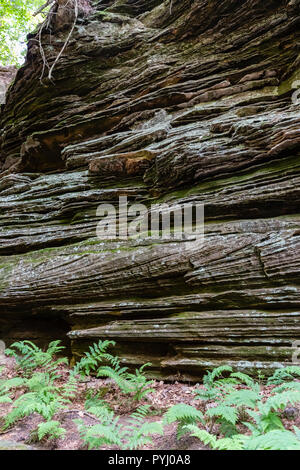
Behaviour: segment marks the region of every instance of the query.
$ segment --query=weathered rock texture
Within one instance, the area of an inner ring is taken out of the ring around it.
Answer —
[[[54,71],[54,83],[40,79],[43,65],[35,37],[30,38],[26,64],[19,70],[2,115],[0,202],[1,219],[0,278],[1,337],[8,341],[18,338],[44,339],[69,336],[75,357],[93,340],[111,338],[118,342],[116,350],[127,365],[134,366],[151,360],[153,375],[169,378],[197,378],[204,369],[226,362],[243,369],[269,369],[279,364],[291,362],[293,341],[300,339],[300,300],[299,279],[300,257],[300,106],[292,97],[296,81],[300,79],[300,2],[277,0],[176,0],[172,2],[157,0],[92,1],[92,10],[83,1],[73,37]],[[130,201],[147,203],[181,203],[193,201],[206,204],[206,230],[204,247],[182,242],[151,242],[150,238],[131,241],[100,241],[96,236],[96,209],[101,202],[117,203],[119,195],[127,195]],[[72,19],[61,7],[49,30],[43,30],[42,40],[47,60],[51,66],[69,33]]]
[[[13,66],[9,66],[5,67],[0,65],[0,105],[5,103],[5,94],[9,86],[13,80],[15,76],[17,71],[15,67]]]

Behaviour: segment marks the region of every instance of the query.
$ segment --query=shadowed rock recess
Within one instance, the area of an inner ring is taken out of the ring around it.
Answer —
[[[74,359],[97,339],[114,339],[117,343],[115,351],[129,367],[151,361],[150,375],[167,379],[197,380],[205,369],[225,363],[243,370],[269,369],[292,361],[292,342],[300,339],[300,296],[299,283],[300,247],[300,107],[295,95],[295,81],[300,80],[300,0],[194,0],[130,0],[81,2],[79,16],[70,43],[54,69],[53,83],[41,78],[43,64],[36,36],[30,35],[26,63],[18,72],[1,113],[0,198],[0,337],[7,342],[22,338],[43,342],[52,338],[69,338]],[[117,203],[120,195],[145,204],[198,202],[205,204],[205,243],[201,249],[185,242],[152,241],[148,238],[125,241],[101,241],[96,236],[96,209],[100,203]],[[51,65],[66,40],[72,24],[72,12],[66,13],[62,2],[48,29],[43,30],[42,41],[47,61]]]

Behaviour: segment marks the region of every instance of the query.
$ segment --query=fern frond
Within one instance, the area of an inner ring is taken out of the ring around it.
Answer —
[[[143,419],[148,415],[150,407],[150,405],[140,405],[135,412],[131,414],[131,419]]]
[[[9,395],[0,395],[0,404],[9,403],[13,403],[13,401],[10,397]]]
[[[231,374],[231,377],[238,379],[240,383],[242,383],[246,385],[250,388],[252,388],[255,383],[253,379],[248,375],[244,373],[240,372],[236,372]]]
[[[252,390],[236,390],[234,391],[224,398],[224,403],[227,405],[233,405],[238,408],[244,406],[248,408],[255,408],[257,403],[257,402],[260,398],[259,394],[255,392]]]
[[[192,437],[196,437],[197,438],[206,445],[208,445],[212,448],[214,448],[217,441],[216,437],[205,430],[199,428],[195,425],[186,425],[186,429],[190,432]]]
[[[12,390],[12,389],[22,387],[26,383],[25,379],[18,377],[14,377],[14,378],[0,381],[0,396],[2,393],[6,393]]]
[[[103,366],[98,369],[97,373],[97,377],[106,377],[111,378],[124,393],[129,393],[133,392],[133,388],[128,380],[126,380],[126,376],[122,375],[128,370],[124,368],[121,372],[117,371],[111,367],[109,366]]]
[[[60,352],[64,347],[59,345],[60,341],[55,341],[49,344],[47,350],[45,352],[30,341],[22,341],[13,343],[10,348],[6,349],[6,355],[14,357],[19,367],[27,374],[38,367],[43,367],[48,368],[48,372],[57,368],[58,364],[63,363],[63,362],[68,363],[66,358],[58,360],[52,363],[53,359],[53,355]]]
[[[100,423],[92,426],[87,426],[83,424],[82,420],[74,420],[78,427],[78,430],[82,440],[87,444],[89,449],[98,449],[105,445],[116,445],[121,446],[122,443],[120,437],[121,433],[119,428],[112,425],[110,426],[104,425]]]
[[[278,430],[274,430],[262,435],[254,437],[251,436],[246,438],[245,441],[244,450],[300,450],[300,441],[295,434],[290,431],[283,430],[283,431]]]
[[[215,407],[207,409],[207,416],[212,417],[216,417],[220,419],[221,421],[225,421],[234,425],[237,423],[238,419],[238,413],[236,409],[230,406],[226,406],[226,405],[221,403]]]
[[[99,342],[94,344],[89,347],[89,352],[86,352],[84,356],[77,363],[74,367],[73,372],[76,375],[80,374],[88,376],[91,371],[95,371],[101,362],[106,361],[110,361],[108,360],[114,357],[106,353],[106,350],[111,346],[115,346],[115,342],[108,340],[103,341],[99,340]]]
[[[61,390],[61,392],[64,398],[70,399],[75,397],[76,396],[78,383],[76,377],[76,376],[71,373],[68,380],[66,384],[64,384]]]
[[[48,356],[54,357],[52,356],[59,354],[64,348],[65,350],[65,346],[61,346],[61,341],[59,340],[55,340],[57,341],[50,342],[47,349],[46,353],[50,355]]]
[[[127,426],[125,429],[125,434],[124,436],[127,441],[121,448],[126,449],[134,450],[139,449],[147,444],[151,444],[152,440],[151,436],[156,435],[163,435],[164,428],[162,422],[145,422],[134,426],[134,424],[130,427]]]
[[[268,380],[267,385],[275,385],[280,384],[287,380],[292,380],[296,377],[300,377],[300,367],[298,366],[289,366],[279,369],[277,369],[274,373]]]
[[[92,414],[99,419],[102,423],[102,424],[109,423],[114,423],[114,415],[113,411],[109,409],[108,405],[104,402],[97,404],[88,408],[87,409],[88,412]]]
[[[52,420],[50,421],[44,422],[39,424],[37,430],[37,432],[39,440],[41,440],[45,437],[47,436],[49,440],[60,438],[64,436],[66,432],[66,430],[59,425],[61,424],[57,421]]]
[[[174,405],[168,409],[164,416],[164,421],[167,425],[178,421],[187,420],[193,423],[199,421],[203,421],[204,418],[202,412],[191,406],[190,405],[181,403]]]
[[[212,385],[214,381],[218,378],[222,377],[223,373],[226,372],[232,372],[232,367],[227,365],[223,365],[216,368],[206,374],[203,379],[203,383],[206,385]]]
[[[235,435],[229,438],[224,438],[217,440],[216,445],[215,443],[214,449],[219,450],[237,451],[245,449],[244,448],[245,436],[241,435]]]
[[[288,404],[289,404],[293,405],[300,402],[300,391],[291,391],[289,390],[275,395],[268,398],[263,407],[264,412],[275,411],[283,410]]]
[[[280,393],[284,391],[290,390],[295,391],[300,391],[300,382],[296,382],[294,381],[292,382],[287,382],[282,384],[278,386],[272,390],[272,393],[276,393],[274,394]]]

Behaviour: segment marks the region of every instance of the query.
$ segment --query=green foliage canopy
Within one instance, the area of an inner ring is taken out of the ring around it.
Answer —
[[[0,0],[0,65],[22,65],[26,51],[26,35],[35,29],[42,19],[42,15],[33,16],[33,13],[37,11],[45,2],[45,0]]]

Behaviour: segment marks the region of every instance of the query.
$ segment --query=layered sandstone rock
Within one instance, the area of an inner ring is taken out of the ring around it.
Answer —
[[[171,2],[158,0],[103,0],[80,4],[79,15],[71,41],[54,70],[52,82],[41,76],[43,67],[39,47],[34,37],[30,38],[26,64],[18,72],[1,118],[0,197],[1,225],[0,240],[0,336],[7,341],[18,338],[44,340],[54,337],[68,337],[75,357],[96,339],[113,338],[117,343],[116,350],[127,365],[133,366],[152,361],[152,374],[167,378],[196,378],[207,368],[227,362],[241,369],[269,369],[292,360],[292,342],[300,339],[300,301],[299,278],[300,256],[300,108],[294,92],[300,77],[300,6],[298,1],[175,0]],[[173,205],[193,202],[205,205],[206,224],[204,245],[182,241],[152,240],[148,237],[131,240],[100,241],[96,236],[97,208],[101,203],[117,204],[119,196],[127,196],[129,201]],[[48,63],[52,64],[67,38],[73,18],[71,13],[67,23],[51,22],[51,30],[43,30],[42,41]]]
[[[1,66],[0,64],[0,105],[4,104],[6,99],[6,93],[9,86],[12,82],[15,76],[17,71],[15,67],[13,66]]]

